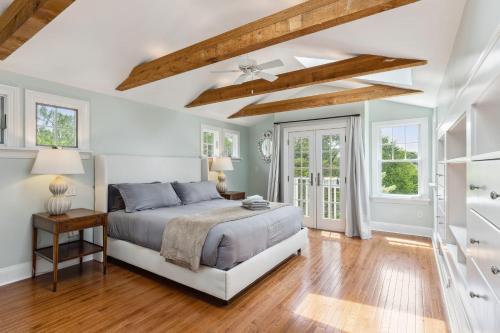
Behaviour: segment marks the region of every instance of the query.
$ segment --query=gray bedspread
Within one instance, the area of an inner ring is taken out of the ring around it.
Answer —
[[[201,265],[227,270],[300,231],[303,220],[302,210],[292,206],[286,206],[281,208],[258,215],[243,219],[219,224],[213,227],[209,232],[202,250]],[[223,207],[228,207],[241,204],[241,202],[220,199],[202,202],[188,205],[129,213],[122,211],[111,212],[108,216],[108,232],[110,237],[127,241],[160,252],[165,225],[173,218],[178,216],[192,214]]]

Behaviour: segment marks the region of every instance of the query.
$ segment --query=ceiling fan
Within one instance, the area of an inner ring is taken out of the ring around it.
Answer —
[[[248,78],[254,79],[256,77],[272,82],[279,78],[277,76],[263,71],[265,70],[274,68],[284,66],[284,63],[278,59],[260,64],[257,64],[257,61],[248,58],[244,58],[243,62],[239,64],[238,69],[232,70],[221,70],[211,71],[211,73],[237,73],[242,72],[242,74],[235,80],[234,84],[241,84],[245,82]]]

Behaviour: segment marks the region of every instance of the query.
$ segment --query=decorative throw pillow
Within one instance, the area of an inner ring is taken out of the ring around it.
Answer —
[[[115,184],[109,184],[108,187],[108,212],[112,212],[125,209],[125,204],[121,195],[118,189]]]
[[[205,201],[216,199],[223,199],[217,190],[215,183],[208,181],[202,181],[204,182],[180,183],[176,182],[171,184],[184,205]]]
[[[153,183],[149,184],[119,184],[115,185],[118,189],[125,203],[125,211],[129,213],[131,212],[152,209],[164,207],[177,206],[181,204],[181,201],[170,183]]]

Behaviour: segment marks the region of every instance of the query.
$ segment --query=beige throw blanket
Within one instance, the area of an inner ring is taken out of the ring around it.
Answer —
[[[261,210],[248,210],[240,206],[220,208],[197,214],[182,216],[174,218],[168,222],[164,230],[162,244],[160,253],[168,261],[195,271],[199,269],[202,251],[204,243],[211,228],[217,224],[246,218],[261,214],[288,205],[281,203],[271,203],[269,209]]]

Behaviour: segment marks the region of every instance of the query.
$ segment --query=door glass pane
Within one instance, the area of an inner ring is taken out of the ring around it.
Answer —
[[[325,219],[339,219],[340,217],[340,170],[340,139],[339,135],[322,135],[321,141],[322,145],[321,155],[322,159],[322,170],[321,185],[323,189],[322,204],[319,206],[323,208],[322,217]]]
[[[304,212],[304,216],[309,217],[310,215],[310,190],[309,186],[310,168],[310,161],[309,159],[310,153],[309,149],[310,145],[310,140],[306,137],[302,138],[294,138],[293,145],[294,153],[293,188],[293,202],[294,206],[301,207]]]

